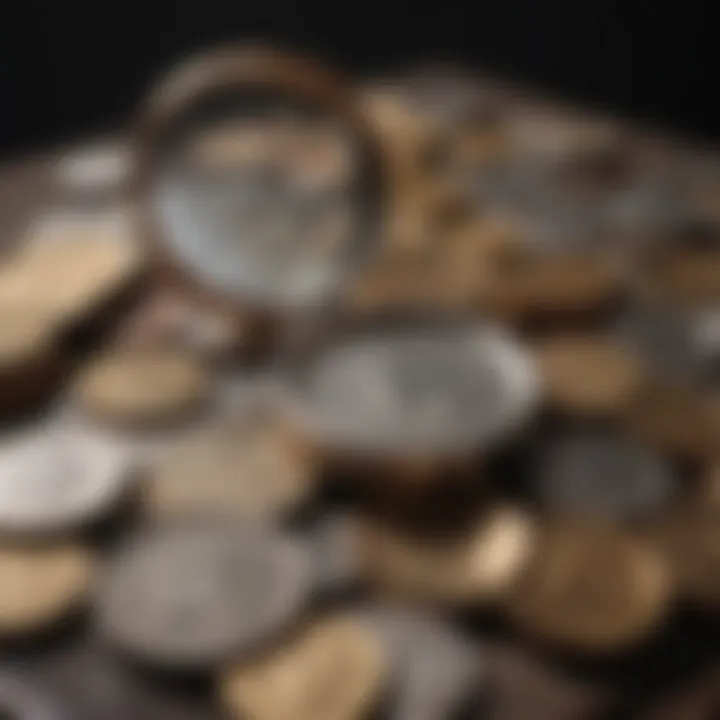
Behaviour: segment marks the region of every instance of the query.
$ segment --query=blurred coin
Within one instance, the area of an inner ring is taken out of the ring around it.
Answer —
[[[619,650],[642,639],[656,628],[666,617],[673,590],[671,575],[664,558],[640,540],[585,518],[551,522],[540,538],[535,555],[514,587],[508,607],[510,613],[519,626],[531,634],[571,650],[603,653]]]
[[[61,543],[50,546],[26,546],[4,543],[0,548],[0,581],[3,591],[0,595],[0,634],[5,636],[20,635],[45,629],[82,605],[88,597],[93,570],[92,559],[87,549],[78,545]]]
[[[540,374],[548,401],[557,408],[574,413],[593,415],[612,413],[623,407],[641,386],[646,373],[642,360],[630,348],[607,337],[588,335],[571,335],[550,338],[539,343],[535,350]]]
[[[623,421],[629,432],[642,440],[665,450],[689,459],[706,459],[716,456],[720,431],[720,400],[711,392],[700,387],[680,383],[656,382],[637,395],[629,405]]]
[[[314,561],[308,549],[298,541],[277,533],[218,520],[206,519],[162,526],[136,538],[117,556],[110,569],[99,598],[99,625],[101,634],[139,658],[158,664],[174,666],[206,666],[268,640],[304,611],[315,585]]]
[[[11,668],[4,668],[0,666],[0,716],[9,720],[86,720],[82,718],[77,719],[75,715],[31,676],[27,678],[27,673]]]
[[[577,429],[558,434],[542,444],[537,461],[537,470],[534,477],[534,492],[544,507],[551,510],[573,513],[591,514],[613,520],[629,520],[649,516],[669,506],[678,493],[679,480],[669,462],[656,452],[617,433]]]
[[[87,366],[75,386],[75,399],[81,409],[90,416],[107,423],[132,428],[172,423],[199,409],[208,399],[210,391],[210,379],[202,366],[188,354],[180,350],[158,348],[132,351],[122,351],[99,358]]]
[[[681,592],[688,598],[712,611],[720,607],[720,508],[710,505],[703,506],[698,504],[678,510],[659,530],[658,534],[662,548],[667,554],[678,580]]]
[[[535,403],[535,382],[534,369],[515,340],[497,328],[460,323],[426,323],[420,322],[370,329],[322,348],[312,357],[296,388],[296,408],[302,428],[325,447],[363,453],[396,453],[411,452],[427,454],[460,453],[493,443],[519,428],[530,415]]]
[[[251,413],[199,430],[183,440],[159,459],[144,488],[146,509],[153,518],[171,517],[196,512],[225,513],[250,519],[271,520],[282,518],[306,500],[313,489],[313,464],[310,457],[271,419],[255,416]]]
[[[490,708],[487,717],[491,720],[522,720],[531,717],[535,720],[590,720],[606,705],[605,688],[580,679],[558,664],[546,660],[519,646],[502,645],[493,649],[491,656],[491,674],[495,691],[491,697]]]
[[[469,705],[487,693],[488,670],[485,652],[453,627],[434,617],[397,608],[377,606],[367,610],[367,623],[378,635],[390,659],[392,675],[395,681],[394,697],[387,716],[393,720],[445,720],[466,709]]]
[[[257,720],[363,720],[378,702],[388,679],[387,662],[380,640],[354,616],[348,614],[320,618],[312,621],[286,643],[267,652],[261,658],[238,663],[224,671],[221,680],[221,696],[232,717],[240,718],[251,717]]]
[[[530,557],[536,531],[531,518],[518,509],[510,507],[496,507],[480,518],[466,531],[440,537],[412,535],[389,524],[360,518],[360,547],[363,571],[375,586],[395,597],[410,601],[455,606],[473,606],[498,600],[512,583]]]
[[[0,532],[39,533],[70,529],[98,519],[123,498],[132,480],[132,467],[127,455],[98,441],[78,428],[42,426],[35,430],[7,440],[0,446]]]

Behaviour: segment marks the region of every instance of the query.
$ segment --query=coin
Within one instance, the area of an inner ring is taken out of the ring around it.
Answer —
[[[669,610],[674,588],[669,568],[663,557],[648,544],[621,531],[582,517],[552,521],[541,536],[534,556],[512,590],[507,610],[518,626],[535,636],[568,649],[581,652],[604,653],[620,650],[641,640],[663,622]]]
[[[89,364],[82,373],[74,388],[74,397],[79,407],[90,416],[110,424],[133,428],[171,423],[199,410],[208,399],[210,392],[210,379],[201,364],[189,355],[179,350],[157,348],[153,349],[120,351],[102,356]]]
[[[492,720],[520,720],[531,717],[537,720],[585,720],[595,716],[607,704],[605,696],[606,688],[575,677],[566,669],[548,660],[543,661],[539,656],[520,646],[502,645],[494,648],[491,654],[491,673],[495,690],[492,696],[488,716]]]
[[[0,583],[4,589],[0,601],[0,634],[7,636],[20,635],[45,629],[81,606],[89,594],[93,570],[92,557],[87,549],[76,544],[59,543],[52,546],[26,546],[4,543],[0,548]]]
[[[0,716],[9,720],[74,720],[75,716],[41,685],[32,678],[26,677],[27,673],[20,672],[13,668],[8,669],[0,667]]]
[[[716,609],[720,603],[720,583],[718,579],[718,567],[720,563],[720,512],[717,506],[693,505],[687,508],[679,509],[658,531],[658,536],[661,546],[668,556],[679,583],[680,591],[691,600],[711,610]]]
[[[134,539],[114,560],[100,594],[98,620],[101,634],[132,654],[155,664],[175,666],[206,666],[266,641],[304,611],[315,585],[314,557],[303,544],[277,532],[209,519],[159,526]]]
[[[534,475],[533,488],[543,507],[557,511],[587,513],[614,520],[630,520],[650,516],[669,506],[679,492],[679,479],[669,462],[655,451],[617,433],[582,429],[563,432],[551,437],[541,445]]]
[[[640,387],[646,374],[642,359],[629,348],[607,337],[587,335],[551,337],[539,343],[535,350],[541,379],[549,403],[559,409],[579,414],[602,415],[614,412],[623,407]]]
[[[122,499],[130,487],[134,469],[128,456],[118,448],[113,448],[79,428],[45,425],[5,441],[0,446],[0,531],[16,533],[39,533],[72,529],[100,518]]]
[[[720,436],[720,403],[713,393],[701,388],[685,384],[656,382],[649,386],[635,397],[628,407],[623,420],[625,426],[630,433],[644,441],[670,452],[689,459],[714,458]]]
[[[308,454],[269,418],[255,417],[251,413],[194,432],[160,458],[144,486],[145,504],[152,518],[163,518],[204,511],[229,514],[250,519],[271,520],[283,517],[306,501],[313,490],[313,463]]]
[[[395,686],[388,715],[393,720],[444,720],[464,710],[479,697],[487,693],[488,671],[487,662],[482,648],[477,646],[450,625],[432,616],[396,608],[377,606],[367,610],[367,623],[378,635],[390,660]]]
[[[335,720],[339,718],[358,720],[367,717],[382,695],[387,677],[387,663],[381,643],[365,626],[350,614],[317,618],[285,644],[272,650],[259,659],[240,663],[225,670],[221,679],[221,695],[233,718],[253,717],[257,720]]]
[[[387,523],[374,522],[366,518],[360,523],[362,563],[363,570],[374,586],[396,598],[442,606],[474,607],[498,600],[511,585],[529,558],[535,535],[535,529],[531,518],[519,509],[508,506],[494,508],[464,531],[448,536],[414,536]]]
[[[376,453],[412,452],[426,455],[462,452],[494,443],[520,427],[531,415],[536,399],[534,370],[519,344],[501,330],[489,326],[459,323],[400,323],[393,326],[371,328],[346,338],[340,338],[314,355],[296,384],[294,409],[303,428],[324,447],[351,452]]]

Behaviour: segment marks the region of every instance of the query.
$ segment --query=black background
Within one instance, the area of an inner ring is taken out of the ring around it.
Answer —
[[[243,38],[276,39],[315,52],[357,75],[428,57],[460,60],[508,78],[533,83],[570,97],[597,103],[668,127],[710,136],[716,134],[720,112],[715,106],[718,37],[710,3],[688,2],[601,2],[597,0],[502,0],[492,3],[468,0],[464,3],[433,0],[421,3],[380,2],[292,3],[285,0],[166,2],[162,0],[117,3],[92,1],[4,0],[0,29],[0,155],[6,157],[30,147],[47,145],[91,131],[117,126],[127,119],[150,81],[184,55],[217,42]]]

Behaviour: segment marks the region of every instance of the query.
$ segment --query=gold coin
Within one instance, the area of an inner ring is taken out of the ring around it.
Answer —
[[[365,520],[359,523],[361,562],[363,572],[374,586],[393,597],[445,605],[468,606],[497,600],[504,594],[529,558],[535,532],[532,520],[518,508],[502,507],[493,510],[466,531],[451,537],[412,536],[387,524]]]
[[[283,646],[272,650],[263,657],[231,667],[222,674],[220,686],[221,696],[232,717],[260,720],[359,720],[366,718],[381,697],[386,679],[388,662],[379,642],[367,627],[351,617],[342,615],[315,620],[296,637]]]
[[[574,651],[607,652],[621,649],[642,639],[658,627],[668,613],[674,588],[670,570],[663,556],[651,545],[611,527],[579,517],[551,522],[542,533],[535,554],[509,595],[508,611],[517,624],[531,634]]]
[[[158,461],[145,486],[145,502],[149,514],[156,518],[168,518],[196,512],[220,512],[256,519],[270,519],[284,515],[302,503],[313,489],[314,466],[309,455],[271,420],[251,416],[231,420],[222,424],[195,432],[182,440]]]
[[[624,423],[629,431],[643,440],[675,454],[692,459],[705,459],[715,456],[720,442],[720,400],[711,393],[699,388],[667,383],[654,383],[645,388],[633,398],[624,415]]]
[[[694,504],[680,510],[659,528],[658,535],[661,547],[666,552],[678,581],[680,591],[689,598],[712,610],[720,608],[720,506]]]
[[[640,388],[646,374],[641,359],[628,348],[610,338],[599,336],[570,335],[547,339],[537,345],[535,355],[540,374],[544,384],[546,396],[550,404],[565,411],[589,415],[612,413],[624,407]]]
[[[85,548],[74,545],[32,546],[18,547],[4,543],[0,549],[0,635],[20,634],[43,629],[75,609],[86,599],[90,584],[93,567],[91,556]]]
[[[91,363],[81,375],[75,387],[75,398],[78,404],[89,416],[109,423],[132,427],[161,424],[175,421],[200,408],[208,399],[210,391],[210,380],[204,368],[195,359],[179,351],[157,349],[120,352],[102,357]]]

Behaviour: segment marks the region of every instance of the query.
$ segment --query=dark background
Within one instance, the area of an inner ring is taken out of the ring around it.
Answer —
[[[127,119],[149,82],[183,55],[216,42],[245,37],[278,39],[317,52],[352,73],[372,72],[426,57],[456,59],[506,77],[536,84],[569,97],[594,102],[667,127],[708,136],[716,134],[720,112],[715,106],[718,32],[708,3],[691,2],[650,2],[582,0],[514,0],[453,2],[432,0],[420,3],[378,2],[293,3],[281,0],[218,2],[214,0],[105,3],[89,0],[4,0],[0,32],[0,156],[7,157],[31,147],[46,145],[89,132],[119,125]]]

